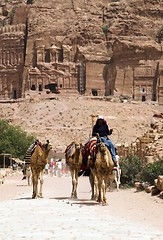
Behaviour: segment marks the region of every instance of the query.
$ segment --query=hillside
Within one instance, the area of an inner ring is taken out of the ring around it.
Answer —
[[[91,134],[92,126],[92,115],[104,115],[111,128],[113,128],[113,133],[111,137],[115,144],[130,143],[136,140],[136,138],[142,136],[150,127],[151,119],[154,113],[158,113],[162,111],[162,107],[152,102],[136,102],[132,101],[124,102],[119,101],[115,98],[112,98],[112,100],[87,97],[78,95],[69,97],[60,95],[52,95],[47,98],[45,94],[38,98],[36,95],[27,100],[13,103],[0,103],[0,118],[4,118],[13,124],[20,126],[29,133],[35,134],[36,137],[42,141],[49,139],[53,146],[53,149],[57,151],[64,151],[67,145],[74,140],[79,140],[83,143],[85,143]]]

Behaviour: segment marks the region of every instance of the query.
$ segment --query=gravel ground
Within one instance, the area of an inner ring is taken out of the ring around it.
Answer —
[[[163,207],[162,200],[157,197],[152,197],[148,194],[144,192],[135,193],[135,189],[115,191],[107,193],[109,203],[108,206],[102,206],[94,201],[89,200],[91,195],[89,182],[87,177],[80,177],[78,188],[78,200],[73,200],[69,198],[71,190],[71,177],[55,177],[45,176],[43,190],[44,199],[32,199],[32,186],[27,186],[27,182],[22,180],[22,174],[18,174],[7,178],[4,184],[0,186],[0,240],[14,240],[16,239],[31,240],[42,239],[40,240],[65,239],[71,240],[90,238],[88,239],[119,240],[124,239],[131,240],[136,239],[155,240],[163,240],[163,215],[162,217]]]

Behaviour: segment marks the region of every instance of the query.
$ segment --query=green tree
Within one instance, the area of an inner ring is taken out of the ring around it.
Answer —
[[[9,124],[6,120],[2,120],[1,118],[0,123],[0,153],[7,153],[12,155],[12,157],[17,157],[21,159],[25,156],[26,151],[30,144],[34,141],[35,137],[31,135],[29,135],[18,126],[13,126]]]

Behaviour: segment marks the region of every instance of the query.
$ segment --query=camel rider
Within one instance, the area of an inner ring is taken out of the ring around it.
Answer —
[[[105,144],[108,148],[109,149],[112,156],[112,159],[115,165],[117,164],[116,155],[115,147],[114,146],[112,142],[108,137],[108,135],[111,135],[113,131],[113,129],[109,129],[109,128],[103,116],[98,116],[98,117],[94,126],[93,125],[92,136],[97,136],[97,133],[100,137],[101,141],[105,143]]]
[[[37,138],[29,147],[26,152],[26,154],[24,158],[25,164],[23,168],[23,172],[22,170],[23,174],[23,176],[22,180],[26,179],[26,171],[30,163],[31,156],[36,146],[40,144],[40,142]]]

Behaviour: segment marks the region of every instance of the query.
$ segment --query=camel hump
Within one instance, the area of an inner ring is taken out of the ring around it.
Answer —
[[[68,145],[65,151],[65,155],[66,159],[69,157],[70,157],[74,154],[75,150],[75,142],[74,141],[69,145]]]

